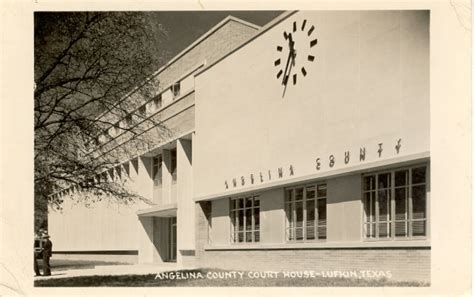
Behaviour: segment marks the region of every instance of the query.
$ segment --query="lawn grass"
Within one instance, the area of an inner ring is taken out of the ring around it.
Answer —
[[[322,277],[310,278],[298,278],[294,279],[284,278],[275,278],[271,279],[267,278],[250,278],[246,275],[242,278],[218,279],[177,279],[171,280],[156,278],[156,274],[146,274],[148,275],[92,276],[88,276],[42,280],[36,280],[34,283],[36,287],[388,287],[412,287],[429,286],[429,283],[419,282],[399,282],[386,279],[364,279],[342,278],[326,278]],[[219,270],[199,269],[192,272],[201,272],[204,276],[210,271],[223,271]]]

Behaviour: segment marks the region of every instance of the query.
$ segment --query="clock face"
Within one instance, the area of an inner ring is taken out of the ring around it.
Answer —
[[[276,49],[278,56],[274,61],[274,65],[276,69],[276,78],[284,87],[285,91],[288,84],[297,85],[298,81],[308,75],[308,71],[309,65],[315,61],[315,48],[318,42],[316,37],[315,26],[308,23],[309,22],[305,19],[299,22],[294,20],[291,27],[283,32],[281,41],[277,44]]]

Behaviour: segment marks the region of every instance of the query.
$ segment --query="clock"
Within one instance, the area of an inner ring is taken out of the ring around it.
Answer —
[[[276,47],[278,58],[273,62],[276,69],[276,78],[284,86],[283,97],[285,93],[286,87],[290,84],[297,85],[297,82],[308,75],[308,64],[315,62],[315,56],[314,49],[318,42],[315,31],[315,26],[308,23],[306,18],[299,23],[295,20],[292,24],[292,27],[282,33],[282,40]]]

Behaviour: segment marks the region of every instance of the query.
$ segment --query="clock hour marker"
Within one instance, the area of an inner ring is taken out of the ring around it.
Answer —
[[[314,30],[316,28],[313,26],[312,25],[308,32],[308,36],[310,36]]]
[[[282,76],[283,70],[280,69],[280,70],[277,75],[277,79],[280,78],[281,74]]]
[[[297,25],[295,20],[293,23],[293,32],[296,32],[297,28]]]
[[[297,74],[294,74],[293,77],[293,84],[295,85],[297,81]]]
[[[314,62],[315,57],[311,55],[308,55],[308,60],[312,62],[313,60]]]
[[[274,63],[275,66],[278,66],[280,63],[281,62],[280,59],[277,59]]]
[[[306,19],[305,19],[302,24],[301,30],[304,31],[304,30],[306,23]]]
[[[281,52],[283,48],[281,47],[283,46],[277,46],[277,51]]]
[[[307,73],[304,67],[303,68],[302,66],[301,71],[304,77],[305,76],[306,76]]]
[[[317,41],[319,40],[315,39],[310,42],[310,47],[312,47],[317,44]]]
[[[283,35],[285,39],[285,41],[288,37],[288,35],[286,31],[283,33]]]

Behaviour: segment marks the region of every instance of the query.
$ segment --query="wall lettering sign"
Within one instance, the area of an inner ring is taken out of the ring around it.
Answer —
[[[316,171],[321,170],[322,166],[328,165],[327,167],[332,168],[338,163],[338,156],[331,154],[325,158],[317,157],[315,160],[315,167]],[[257,182],[253,173],[247,175],[243,175],[238,178],[232,178],[232,188],[236,188],[239,186],[244,186],[247,184],[253,185]],[[275,180],[293,176],[295,173],[295,169],[293,165],[289,165],[288,167],[280,167],[273,171],[276,174],[273,176]],[[272,180],[272,170],[267,170],[267,172],[261,171],[258,174],[260,183]],[[339,162],[344,163],[342,164],[347,165],[352,161],[350,151],[345,151]],[[374,150],[378,158],[381,158],[384,150],[384,143],[378,143]],[[359,162],[364,162],[366,159],[367,147],[360,147],[359,152]],[[399,155],[402,145],[402,139],[400,138],[396,140],[395,153]],[[224,184],[226,190],[230,188],[229,182],[225,179]],[[240,178],[240,183],[236,182]]]
[[[365,161],[366,155],[366,151],[367,153],[366,147],[361,147],[359,153],[359,162],[361,162]],[[331,154],[328,159],[328,165],[330,168],[334,167],[334,166],[336,162],[336,158],[335,156]],[[378,143],[376,153],[377,151],[378,157],[379,158],[383,157],[382,156],[383,148],[383,143]],[[400,153],[402,139],[400,137],[396,142],[395,151],[396,149],[396,155]],[[344,164],[349,164],[350,160],[350,151],[346,151],[345,153],[344,151]],[[321,159],[319,156],[315,161],[315,167],[318,172],[321,168]]]
[[[293,165],[290,165],[290,166],[286,168],[282,167],[277,168],[275,171],[275,179],[281,179],[285,176],[293,176],[294,174],[294,169]],[[245,186],[247,181],[249,181],[251,185],[255,184],[255,180],[253,172],[247,176],[240,176],[240,184],[241,186]],[[265,180],[270,181],[272,180],[272,170],[267,170],[266,174],[262,173],[264,172],[259,172],[260,182],[262,184]],[[238,184],[237,182],[237,178],[233,178],[232,181],[232,188],[237,188]],[[225,180],[224,183],[225,189],[229,189],[230,188],[229,184],[227,180]]]

